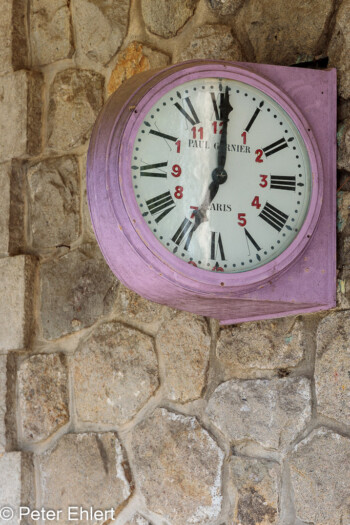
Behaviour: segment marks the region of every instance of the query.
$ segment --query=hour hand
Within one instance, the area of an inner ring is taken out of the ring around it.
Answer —
[[[212,181],[208,188],[205,196],[201,205],[198,209],[194,211],[194,215],[195,219],[194,224],[194,229],[197,229],[199,225],[203,222],[207,221],[207,212],[209,208],[211,203],[215,197],[218,191],[220,182],[219,184],[217,181]]]

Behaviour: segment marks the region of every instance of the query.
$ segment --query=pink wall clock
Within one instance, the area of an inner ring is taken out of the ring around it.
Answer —
[[[134,76],[111,96],[97,120],[91,139],[88,158],[88,197],[93,226],[101,249],[111,269],[124,284],[150,300],[220,320],[224,324],[327,309],[335,306],[336,270],[335,230],[336,132],[336,70],[319,71],[265,65],[207,61],[191,61]]]

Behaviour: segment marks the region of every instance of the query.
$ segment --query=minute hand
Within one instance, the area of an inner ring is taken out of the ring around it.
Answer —
[[[226,87],[225,93],[222,98],[220,106],[220,113],[221,119],[223,123],[221,136],[218,151],[218,168],[224,169],[226,164],[227,144],[227,130],[229,118],[229,114],[233,109],[229,101],[229,96],[228,87]]]

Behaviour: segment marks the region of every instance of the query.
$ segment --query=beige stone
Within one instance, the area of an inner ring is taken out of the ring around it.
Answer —
[[[214,522],[218,516],[221,508],[222,497],[221,492],[221,471],[223,460],[223,453],[209,434],[200,426],[195,418],[182,416],[163,409],[156,409],[152,415],[137,425],[132,434],[132,446],[134,458],[133,462],[136,481],[146,501],[148,508],[168,520],[174,525],[204,524]]]
[[[146,46],[139,42],[134,41],[124,50],[119,53],[118,55],[116,64],[113,70],[108,83],[108,95],[112,94],[124,81],[136,74],[151,69],[165,67],[169,62],[169,57],[160,51],[154,50]]]
[[[337,286],[337,306],[342,309],[350,309],[350,268],[345,267],[338,273]]]
[[[92,325],[102,316],[110,312],[116,296],[117,281],[104,260],[100,251],[95,244],[83,245],[78,249],[67,254],[57,260],[47,262],[42,265],[40,274],[41,282],[40,288],[41,294],[41,319],[43,334],[46,339],[54,339]]]
[[[73,361],[73,372],[76,409],[78,418],[84,422],[103,423],[113,425],[119,425],[128,422],[142,407],[154,393],[158,386],[158,369],[157,358],[152,339],[136,330],[126,327],[119,323],[112,322],[100,325],[75,354]]]
[[[116,309],[117,313],[126,318],[146,323],[152,323],[160,320],[163,306],[145,299],[123,285],[119,285],[118,296],[116,303]]]
[[[164,365],[164,372],[165,376],[164,389],[166,396],[173,401],[185,402],[199,398],[205,385],[207,368],[209,363],[210,343],[211,341],[207,325],[204,319],[198,316],[183,312],[179,312],[171,319],[165,321],[156,337],[156,345],[161,354]]]
[[[335,26],[332,32],[332,36],[330,42],[328,51],[329,61],[329,66],[337,68],[339,94],[345,98],[350,98],[350,2],[346,0],[341,3],[337,12]]]
[[[48,147],[55,150],[65,150],[82,145],[87,141],[91,133],[92,127],[103,104],[104,79],[101,75],[92,71],[75,69],[71,68],[57,73],[50,88],[48,115]]]
[[[10,235],[9,231],[10,227],[10,187],[11,167],[11,163],[0,164],[0,254],[7,255],[9,250],[9,245]]]
[[[48,159],[29,166],[27,172],[29,196],[29,221],[32,238],[32,245],[36,248],[47,248],[59,245],[69,245],[78,238],[80,231],[80,205],[79,170],[77,160],[73,157],[63,157],[59,158]]]
[[[19,256],[0,259],[1,292],[0,297],[0,351],[6,351],[20,349],[24,349],[27,343],[32,319],[32,289],[34,272],[35,268],[34,264],[34,260],[31,256],[19,255]]]
[[[215,13],[219,16],[223,16],[232,15],[236,14],[236,13],[243,3],[244,0],[207,0],[208,4]]]
[[[0,76],[0,157],[3,162],[11,159],[15,157],[20,157],[38,154],[41,149],[41,105],[42,77],[40,73],[24,71],[18,71],[18,72]]]
[[[71,57],[73,52],[72,37],[71,20],[69,6],[70,0],[51,0],[48,2],[45,0],[30,0],[30,29],[32,60],[33,66],[49,64],[55,61]]]
[[[7,355],[0,355],[0,454],[5,450],[6,442],[6,431],[5,422],[6,404],[7,382]]]
[[[343,268],[343,272],[347,273],[347,269],[350,265],[350,192],[346,191],[337,191],[337,230],[338,234],[337,238],[338,252],[338,256],[337,261],[338,267]],[[350,138],[350,132],[349,134],[349,140]],[[345,282],[346,284],[346,277]]]
[[[125,525],[153,525],[141,515],[138,513],[125,523]]]
[[[290,458],[291,476],[297,517],[306,522],[321,525],[338,525],[347,524],[350,517],[350,440],[325,428],[321,428],[314,431],[304,440],[296,446]]]
[[[113,510],[116,517],[119,509],[129,497],[133,491],[128,463],[123,449],[115,433],[109,432],[107,433],[95,433],[67,434],[61,438],[54,448],[38,456],[37,461],[41,499],[40,505],[48,509],[63,510],[58,519],[50,522],[54,525],[67,525],[72,522],[67,514],[69,506],[98,509],[102,511]],[[83,516],[80,520],[75,513],[75,521],[83,525],[94,524],[95,520],[87,519]],[[97,523],[107,522],[111,517],[111,513],[106,515],[106,519]]]
[[[0,73],[5,73],[24,68],[28,65],[28,53],[26,23],[26,3],[22,0],[2,0],[1,5],[0,30]]]
[[[196,6],[197,0],[142,0],[141,6],[142,10],[142,14],[146,25],[150,32],[166,38],[175,36],[193,14]]]
[[[19,506],[28,506],[34,509],[34,496],[33,492],[34,480],[33,464],[31,454],[19,452],[11,452],[0,454],[0,501],[1,525],[17,525],[20,523],[19,516]],[[21,519],[21,523],[29,523]]]
[[[272,449],[284,448],[293,441],[311,419],[311,389],[309,380],[302,378],[280,378],[282,379],[237,381],[231,380],[221,384],[214,392],[209,401],[206,413],[211,421],[229,441],[234,442],[245,440],[252,440],[267,448]]]
[[[299,0],[289,3],[282,0],[252,0],[244,3],[235,20],[235,28],[243,47],[251,48],[257,62],[281,64],[289,65],[298,62],[300,58],[316,56],[320,52],[319,43],[323,35],[326,25],[333,10],[333,0],[317,0],[311,1]]]
[[[246,323],[221,329],[216,352],[217,357],[224,368],[225,378],[234,377],[237,367],[245,369],[263,369],[286,368],[295,366],[302,360],[305,347],[305,334],[302,320],[294,317]]]
[[[118,0],[118,2],[107,2],[103,0],[72,0],[73,14],[73,20],[75,28],[77,45],[78,59],[85,59],[105,64],[114,56],[119,49],[125,37],[128,25],[129,17],[130,0]]]
[[[40,354],[32,356],[21,363],[18,373],[18,388],[21,432],[22,436],[26,441],[37,442],[48,438],[61,427],[69,422],[68,370],[64,354]]]
[[[349,424],[350,420],[350,348],[349,344],[350,330],[350,312],[340,312],[329,315],[321,321],[318,327],[317,334],[317,349],[315,371],[315,382],[318,411],[327,416],[345,424]]]
[[[198,27],[195,31],[189,45],[180,48],[180,52],[175,49],[174,58],[174,62],[197,59],[231,60],[242,61],[242,54],[239,42],[233,36],[230,27],[222,25],[217,25],[209,24]]]
[[[338,169],[344,169],[350,172],[350,118],[347,119],[340,123],[338,129],[337,137],[338,145],[338,150],[337,165]]]
[[[237,497],[235,509],[235,517],[233,521],[233,525],[248,525],[257,524],[266,525],[277,524],[279,515],[278,506],[279,482],[280,470],[278,465],[270,461],[258,459],[239,457],[233,456],[230,460],[229,466],[230,480],[237,491]]]
[[[10,206],[9,229],[9,253],[11,254],[25,253],[28,251],[27,238],[27,214],[28,212],[26,170],[26,161],[14,159],[11,164],[10,171]]]

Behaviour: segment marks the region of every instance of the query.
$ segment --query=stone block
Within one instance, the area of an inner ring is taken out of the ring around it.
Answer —
[[[127,521],[124,525],[153,525],[141,515],[138,513],[136,513],[131,519]]]
[[[10,178],[10,209],[9,232],[9,251],[10,255],[16,255],[20,253],[27,252],[27,207],[28,203],[27,198],[27,186],[25,165],[26,161],[16,160],[12,160]]]
[[[0,301],[0,351],[4,352],[19,349],[24,349],[27,343],[31,327],[32,315],[32,289],[35,266],[33,257],[22,255],[0,259],[1,290]]]
[[[0,164],[0,255],[7,255],[9,250],[10,228],[10,189],[11,167],[11,163]]]
[[[103,76],[93,71],[75,69],[71,68],[57,73],[50,87],[49,98],[47,135],[48,147],[51,149],[64,151],[81,145],[87,142],[91,133],[92,127],[103,104],[104,86],[104,80]]]
[[[193,14],[198,0],[142,0],[141,5],[143,18],[147,27],[150,32],[165,38],[174,37],[185,24]]]
[[[0,31],[0,73],[7,73],[15,70],[22,69],[28,66],[28,50],[26,24],[26,3],[22,0],[3,0],[1,4]]]
[[[79,237],[80,229],[80,191],[78,162],[75,157],[62,157],[44,160],[38,163],[28,165],[27,172],[29,203],[29,226],[31,234],[31,243],[34,248],[48,248],[60,245],[69,245]]]
[[[150,510],[159,514],[174,525],[204,524],[216,522],[221,509],[222,498],[221,491],[221,475],[223,460],[223,453],[209,433],[200,426],[194,417],[187,417],[162,409],[156,409],[153,414],[135,427],[132,435],[133,463],[136,480]]]
[[[99,249],[95,244],[82,245],[78,250],[70,252],[57,260],[53,260],[42,264],[40,273],[41,315],[42,330],[45,338],[51,340],[92,325],[102,316],[110,312],[115,300],[117,291],[117,280],[105,262]]]
[[[338,148],[337,165],[338,169],[342,169],[350,171],[350,118],[347,118],[339,124],[337,135]]]
[[[145,323],[152,323],[160,320],[163,309],[162,305],[145,299],[134,292],[128,289],[124,285],[119,285],[118,296],[116,303],[116,310],[118,314],[131,320],[139,321]]]
[[[311,418],[311,389],[309,380],[302,378],[280,378],[282,379],[237,381],[231,380],[221,384],[214,392],[209,400],[206,412],[211,422],[221,431],[225,438],[232,442],[247,440],[252,440],[267,448],[272,449],[284,448],[290,444],[304,428]]]
[[[242,7],[235,18],[235,28],[242,47],[251,51],[256,62],[288,65],[312,58],[322,52],[322,40],[325,28],[333,11],[333,0],[315,0],[309,3],[302,0],[297,0],[292,3],[287,3],[281,0],[253,0],[243,3]]]
[[[37,442],[48,438],[61,427],[69,422],[68,370],[64,354],[39,354],[30,357],[21,363],[18,372],[18,389],[21,433],[22,439],[32,442]]]
[[[277,524],[279,515],[278,506],[279,483],[280,473],[278,464],[265,460],[233,456],[230,460],[229,467],[229,479],[237,491],[237,496],[235,508],[235,517],[233,525],[241,525],[264,524],[268,525]]]
[[[170,320],[165,321],[156,337],[156,344],[158,349],[162,356],[165,377],[164,386],[165,395],[172,401],[185,402],[200,398],[203,389],[205,385],[207,368],[208,368],[211,339],[209,333],[207,324],[203,318],[184,312],[180,312]]]
[[[226,379],[234,376],[238,367],[242,369],[267,369],[286,368],[296,366],[303,357],[305,346],[305,334],[302,320],[294,317],[289,317],[282,319],[275,319],[271,321],[251,322],[221,329],[217,345],[216,356],[223,366]]]
[[[152,339],[138,331],[124,326],[120,323],[110,322],[102,325],[94,331],[75,354],[72,363],[77,416],[81,421],[99,424],[120,425],[130,421],[154,393],[159,383],[157,358]]]
[[[30,0],[30,12],[29,16],[31,44],[32,62],[33,66],[38,66],[52,63],[59,60],[71,57],[73,53],[73,40],[70,11],[69,6],[70,0],[51,0],[48,2],[45,0]]]
[[[175,50],[174,57],[174,62],[197,59],[210,59],[221,60],[238,61],[242,60],[242,54],[240,45],[237,39],[233,37],[230,27],[222,25],[215,25],[210,24],[200,26],[195,30],[192,38],[189,44],[179,50]]]
[[[337,68],[339,85],[338,83],[339,94],[346,99],[350,97],[350,3],[346,1],[341,3],[337,12],[336,17],[335,25],[332,31],[332,34],[328,50],[329,62],[329,66]]]
[[[129,19],[130,0],[118,0],[118,2],[106,2],[102,0],[72,0],[73,14],[73,20],[75,28],[78,61],[82,62],[86,61],[91,61],[106,64],[116,53],[119,49],[126,35]]]
[[[19,518],[19,507],[23,505],[34,508],[34,496],[33,492],[34,482],[34,474],[31,454],[18,452],[10,452],[8,453],[0,454],[0,497],[1,523],[5,525],[17,525],[20,523]]]
[[[68,507],[81,507],[86,510],[91,508],[103,511],[114,511],[114,517],[118,514],[119,509],[131,495],[133,487],[127,460],[125,453],[115,433],[109,432],[105,433],[95,433],[67,434],[62,437],[53,449],[37,456],[37,465],[39,476],[38,482],[40,486],[41,496],[40,506],[48,509],[63,510],[58,519],[50,522],[53,524],[69,525],[72,521],[67,514]],[[94,520],[83,518],[74,520],[86,525],[96,523]],[[103,522],[110,522],[112,513],[106,514]]]
[[[350,421],[350,349],[349,345],[350,329],[350,312],[346,311],[332,314],[326,317],[320,322],[317,332],[317,349],[315,369],[315,382],[318,411],[324,415],[337,420],[339,422],[349,425]]]
[[[7,384],[7,355],[0,355],[0,454],[5,451],[6,441],[6,433],[5,420],[6,406]]]
[[[169,57],[160,51],[154,50],[146,46],[139,42],[134,41],[124,50],[118,54],[116,64],[113,70],[108,83],[108,96],[112,93],[126,80],[136,74],[151,69],[165,67],[169,62]]]
[[[213,10],[216,15],[221,16],[234,15],[242,5],[244,0],[207,0],[209,7]]]
[[[6,161],[16,157],[24,157],[30,155],[35,155],[39,153],[41,149],[41,125],[42,87],[42,77],[40,73],[24,71],[19,71],[14,73],[8,74],[0,77],[0,157],[2,161]]]
[[[291,478],[294,494],[296,513],[297,517],[304,522],[320,525],[344,525],[350,523],[350,440],[325,428],[321,428],[314,431],[295,447],[290,457]]]

